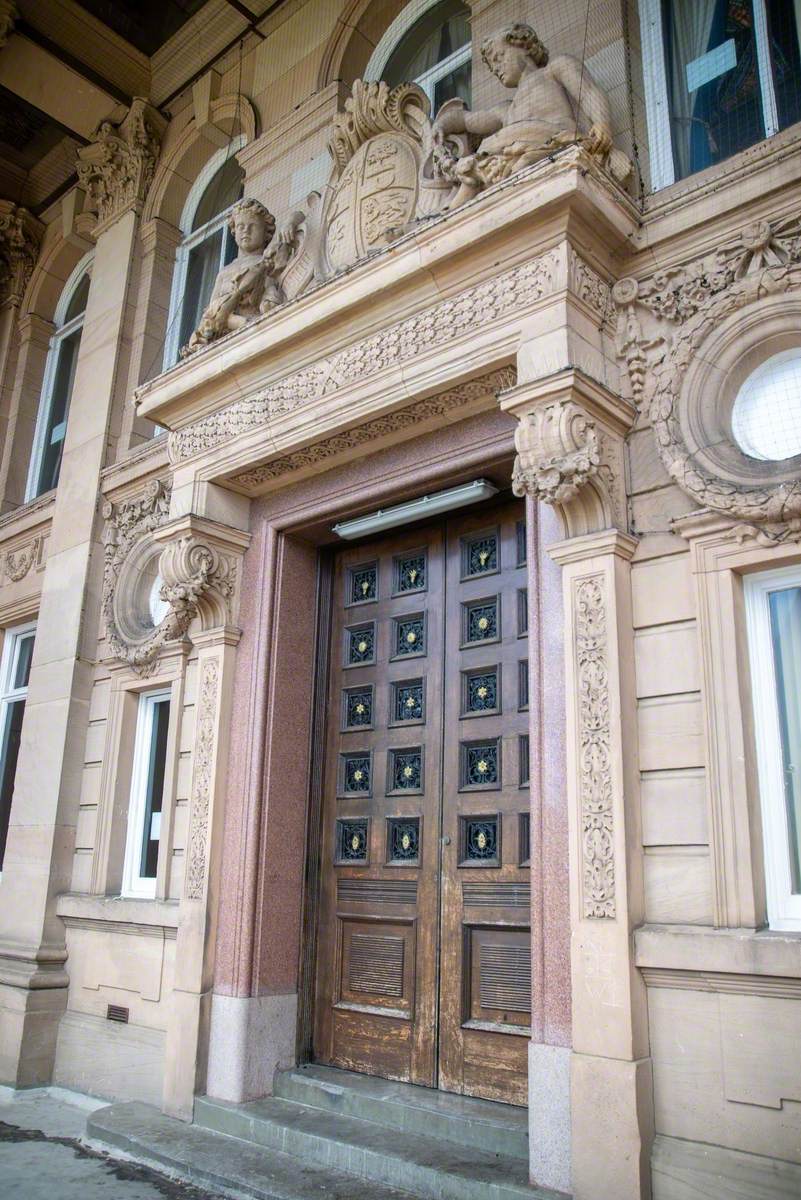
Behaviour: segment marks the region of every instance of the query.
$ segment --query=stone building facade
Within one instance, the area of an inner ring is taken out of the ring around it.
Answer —
[[[801,12],[790,2],[547,0],[284,0],[163,5],[169,28],[119,5],[114,29],[78,0],[0,2],[0,81],[10,118],[0,146],[0,689],[0,1081],[22,1088],[52,1082],[114,1099],[139,1098],[187,1121],[199,1094],[237,1103],[270,1094],[275,1070],[312,1060],[529,1107],[531,1181],[585,1200],[801,1195],[801,803],[794,780],[801,627]]]

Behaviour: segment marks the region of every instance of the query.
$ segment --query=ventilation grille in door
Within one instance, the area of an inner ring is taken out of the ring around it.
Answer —
[[[477,882],[464,882],[462,886],[464,905],[485,906],[522,907],[528,909],[530,905],[530,885],[513,882],[485,883]]]
[[[373,993],[397,997],[403,996],[404,952],[404,939],[400,937],[360,934],[353,934],[350,940],[349,965],[349,989],[354,992]]]
[[[479,978],[480,1002],[481,1008],[531,1013],[531,967],[530,950],[527,945],[515,945],[499,943],[485,943],[480,946],[480,965]]]
[[[417,882],[413,880],[369,880],[340,878],[337,882],[337,902],[404,903],[416,903],[417,895]]]

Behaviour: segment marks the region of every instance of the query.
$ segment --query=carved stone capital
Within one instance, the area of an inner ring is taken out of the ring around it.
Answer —
[[[89,145],[78,151],[77,174],[81,185],[87,193],[90,206],[97,215],[96,236],[131,208],[140,211],[154,174],[162,137],[166,124],[165,119],[142,98],[135,98],[125,118],[117,126],[108,121],[102,122]]]
[[[575,368],[518,386],[501,394],[501,408],[519,419],[515,435],[516,455],[512,484],[516,496],[526,495],[560,509],[568,538],[607,528],[626,529],[626,500],[623,455],[624,438],[634,418],[633,407]]]
[[[21,303],[37,259],[44,225],[25,209],[5,200],[0,200],[0,303],[9,303],[18,307]],[[0,24],[3,18],[0,10]]]

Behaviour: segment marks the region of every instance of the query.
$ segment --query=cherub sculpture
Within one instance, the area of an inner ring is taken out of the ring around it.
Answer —
[[[253,198],[242,200],[230,213],[228,224],[239,250],[237,258],[221,269],[216,278],[209,302],[188,344],[182,351],[183,357],[191,354],[228,333],[239,329],[259,316],[284,303],[287,298],[282,287],[281,278],[297,246],[298,230],[304,219],[301,212],[294,212],[277,234],[275,218],[263,204]]]
[[[525,23],[515,23],[493,33],[481,45],[482,60],[504,86],[515,91],[513,97],[496,108],[474,112],[467,109],[461,99],[452,99],[441,107],[433,125],[433,173],[457,187],[449,205],[454,208],[474,197],[480,190],[550,155],[566,144],[579,143],[592,155],[600,158],[619,179],[627,177],[631,165],[623,153],[612,149],[611,118],[609,99],[578,60],[563,54],[552,58],[534,30]],[[457,158],[448,156],[448,137],[465,134],[472,136],[476,152]]]

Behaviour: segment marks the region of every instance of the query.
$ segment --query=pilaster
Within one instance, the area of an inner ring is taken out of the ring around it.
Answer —
[[[103,218],[97,228],[97,245],[77,366],[41,599],[0,897],[0,1004],[15,1020],[0,1023],[0,1060],[3,1080],[20,1087],[45,1083],[51,1078],[58,1020],[66,1001],[65,930],[56,910],[56,897],[69,887],[92,678],[103,558],[97,509],[97,493],[112,425],[116,379],[137,230],[136,204],[148,172],[138,171],[135,189],[129,183],[130,160],[122,160],[118,134],[103,126],[96,144],[106,147],[95,164],[109,187],[94,193],[95,205]],[[135,140],[138,117],[127,125],[124,139]],[[152,131],[145,138],[150,155],[158,151]],[[5,889],[15,904],[2,903]],[[41,992],[45,989],[50,993],[43,1006]],[[129,145],[134,158],[140,151]]]
[[[195,1093],[205,1090],[219,896],[224,807],[236,649],[241,633],[236,624],[241,588],[241,559],[251,537],[243,531],[193,514],[177,518],[159,530],[155,538],[164,545],[160,566],[168,595],[175,595],[183,585],[191,593],[197,561],[210,555],[217,567],[206,589],[192,603],[197,622],[190,635],[197,651],[198,681],[186,864],[178,918],[175,978],[166,1037],[163,1111],[185,1120],[192,1120]]]
[[[571,1190],[576,1200],[638,1200],[650,1196],[650,1148],[653,1136],[653,1110],[645,986],[633,963],[631,932],[643,920],[643,898],[630,564],[637,542],[627,533],[624,438],[634,419],[633,406],[583,370],[571,367],[527,381],[501,395],[501,408],[517,416],[514,492],[553,506],[560,514],[566,538],[550,547],[550,555],[562,568],[565,664],[567,790],[569,846],[572,1001],[571,1116]],[[536,1182],[557,1184],[541,1176]]]

